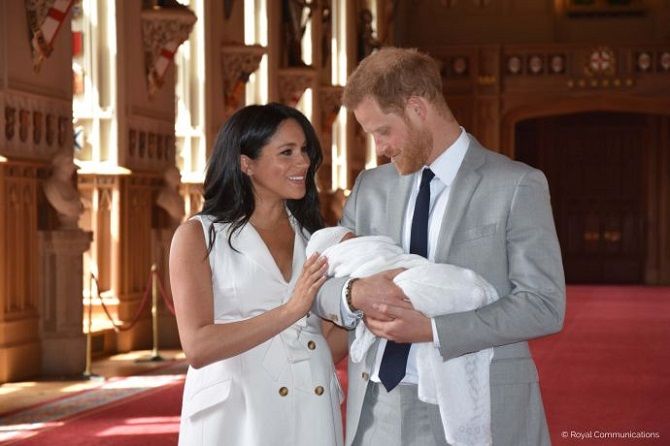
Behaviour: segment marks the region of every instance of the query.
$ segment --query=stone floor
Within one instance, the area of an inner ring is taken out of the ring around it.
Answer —
[[[33,381],[6,383],[0,385],[0,415],[14,412],[49,401],[101,386],[107,378],[123,377],[147,373],[184,358],[183,352],[176,350],[163,350],[159,353],[166,361],[142,361],[151,356],[151,350],[144,350],[115,355],[94,361],[92,365],[92,372],[95,376],[91,379],[41,379]]]

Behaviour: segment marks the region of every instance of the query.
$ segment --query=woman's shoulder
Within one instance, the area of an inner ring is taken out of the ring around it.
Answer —
[[[225,230],[231,227],[231,223],[227,222],[217,221],[218,219],[216,216],[208,214],[197,214],[193,216],[187,221],[197,221],[205,230],[209,230],[209,227],[213,225],[215,230],[218,232]]]
[[[192,218],[187,220],[178,226],[174,233],[173,238],[186,238],[190,239],[197,238],[202,239],[204,235],[203,224],[199,218]]]
[[[206,252],[206,237],[199,219],[190,219],[183,223],[176,229],[172,239],[171,251],[184,251],[184,253],[193,253]]]

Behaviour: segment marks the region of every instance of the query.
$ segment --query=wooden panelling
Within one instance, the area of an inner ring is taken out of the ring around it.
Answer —
[[[653,130],[646,115],[625,113],[582,113],[571,115],[545,118],[527,121],[520,124],[516,143],[516,158],[544,170],[550,185],[555,219],[562,248],[567,281],[574,283],[644,283],[647,257],[647,210],[650,201],[657,201],[657,191],[648,192],[646,182],[650,175],[648,159],[657,148],[645,144]]]

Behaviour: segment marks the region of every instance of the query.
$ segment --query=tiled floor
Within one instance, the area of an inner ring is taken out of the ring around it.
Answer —
[[[92,368],[93,374],[101,377],[88,380],[82,379],[55,380],[43,379],[32,381],[0,384],[0,414],[5,414],[27,408],[45,402],[73,394],[77,392],[98,387],[104,382],[104,378],[121,377],[141,374],[172,364],[176,360],[184,359],[183,352],[175,350],[164,350],[159,353],[166,361],[154,362],[141,361],[150,357],[152,351],[146,350],[114,355],[110,357],[94,361]]]

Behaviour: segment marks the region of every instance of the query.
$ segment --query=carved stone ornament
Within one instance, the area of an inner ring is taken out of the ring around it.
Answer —
[[[341,107],[341,98],[343,90],[341,86],[326,85],[321,87],[321,99],[322,121],[322,126],[325,132],[330,133],[333,124]]]
[[[30,41],[33,54],[33,65],[35,71],[39,71],[42,61],[46,58],[48,58],[53,50],[53,43],[59,30],[66,18],[75,0],[25,0],[25,5],[28,23]]]
[[[146,132],[142,131],[139,135],[139,148],[138,153],[140,158],[144,158],[146,153],[146,138],[147,140]]]
[[[315,76],[315,71],[309,67],[294,67],[279,70],[278,82],[279,88],[280,102],[291,107],[295,107],[306,89],[311,87]]]
[[[42,129],[43,113],[35,111],[33,113],[33,141],[35,145],[40,144],[42,137]]]
[[[637,71],[642,72],[649,72],[652,67],[652,55],[648,52],[640,52],[636,54],[636,65]]]
[[[528,58],[528,71],[530,74],[537,75],[542,74],[544,70],[544,61],[541,55],[533,55]]]
[[[30,112],[22,108],[19,112],[19,136],[21,142],[26,142],[28,137],[29,128],[30,122]]]
[[[670,70],[670,52],[667,52],[667,51],[662,53],[659,57],[659,65],[661,70],[666,72]]]
[[[584,71],[587,76],[613,76],[616,71],[616,59],[613,49],[603,46],[595,49],[591,52],[584,67]]]
[[[284,66],[293,67],[302,67],[306,66],[302,53],[302,42],[307,28],[311,20],[313,12],[317,2],[313,0],[282,0],[282,24],[284,39]]]
[[[16,117],[16,109],[12,107],[6,106],[5,109],[5,138],[10,142],[13,138],[15,133]]]
[[[156,93],[162,86],[165,73],[172,62],[175,54],[180,45],[189,37],[197,18],[193,12],[185,6],[177,5],[169,7],[160,7],[156,6],[150,9],[144,9],[141,14],[142,26],[142,33],[145,56],[145,67],[149,92],[150,96]]]
[[[564,55],[560,54],[550,55],[550,61],[549,65],[551,73],[556,74],[561,74],[565,72],[565,61],[566,59]]]
[[[464,56],[457,56],[452,59],[451,64],[451,72],[455,75],[459,76],[463,76],[468,74],[468,68],[469,64],[468,62],[468,58]]]
[[[515,75],[517,75],[521,73],[522,69],[522,61],[520,56],[515,55],[511,56],[507,59],[507,70],[508,74]]]
[[[259,45],[250,45],[226,44],[221,47],[223,89],[226,114],[231,114],[241,106],[244,93],[244,86],[248,80],[250,75],[258,69],[262,58],[266,52],[266,48]]]
[[[148,135],[148,157],[149,159],[153,159],[156,153],[157,149],[157,136],[155,133],[151,132]]]
[[[376,31],[373,22],[373,14],[368,8],[363,8],[359,11],[358,24],[358,61],[360,61],[369,55],[374,51],[382,47],[382,43],[376,36]]]
[[[54,142],[56,133],[56,119],[53,114],[47,114],[46,119],[45,125],[46,127],[45,134],[47,145],[51,146]]]

